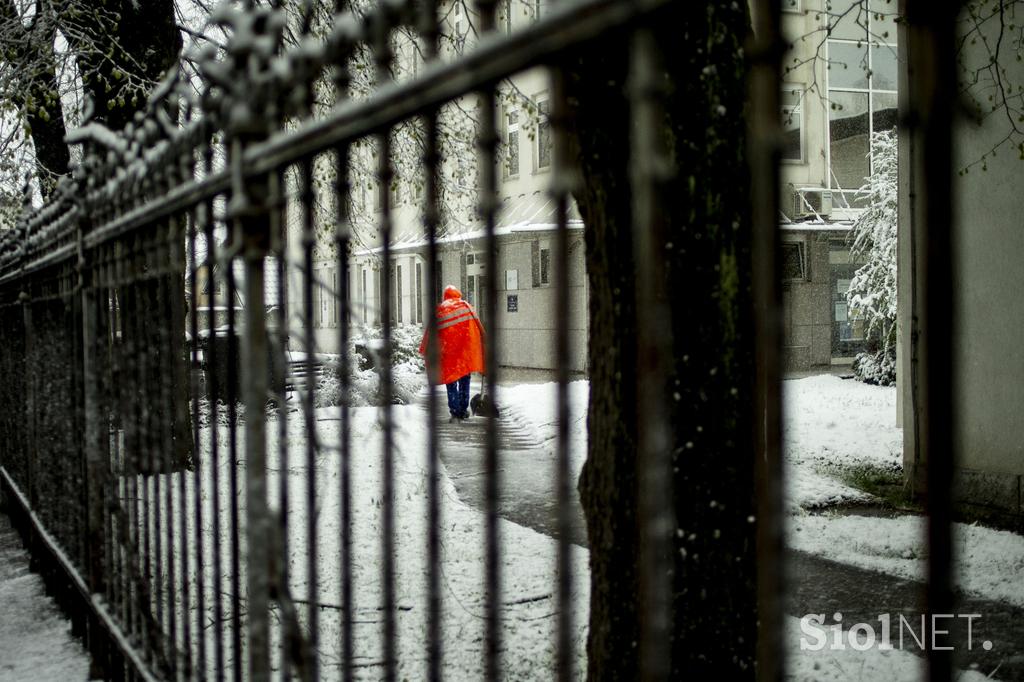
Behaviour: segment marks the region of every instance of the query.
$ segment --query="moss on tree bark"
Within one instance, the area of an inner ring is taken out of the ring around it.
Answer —
[[[646,263],[634,258],[629,174],[631,118],[627,91],[627,53],[607,46],[628,44],[628,36],[604,40],[570,65],[569,91],[583,181],[576,197],[585,224],[590,301],[589,367],[591,383],[588,456],[579,484],[591,551],[591,612],[588,651],[589,679],[637,679],[643,614],[639,606],[639,564],[637,437],[637,381],[659,381],[671,425],[675,527],[672,558],[672,675],[737,673],[753,677],[757,626],[754,502],[755,399],[753,306],[751,296],[751,228],[744,111],[747,67],[742,50],[751,26],[746,4],[675,3],[656,20],[656,34],[665,64],[664,138],[676,172],[663,195],[670,197],[664,253],[665,289],[670,295],[673,360],[667,377],[637,377],[636,271]]]

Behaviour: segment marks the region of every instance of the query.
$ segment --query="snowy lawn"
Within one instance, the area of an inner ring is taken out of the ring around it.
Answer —
[[[871,500],[871,496],[842,482],[838,477],[841,471],[859,465],[889,468],[902,466],[902,431],[896,424],[896,391],[894,387],[871,386],[851,379],[824,375],[782,382],[784,418],[783,438],[786,464],[786,507],[792,513],[802,508],[810,509]]]

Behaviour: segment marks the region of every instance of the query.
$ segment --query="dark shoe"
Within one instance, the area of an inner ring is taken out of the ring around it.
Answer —
[[[458,417],[462,420],[466,420],[470,418],[470,416],[469,412],[464,412]]]

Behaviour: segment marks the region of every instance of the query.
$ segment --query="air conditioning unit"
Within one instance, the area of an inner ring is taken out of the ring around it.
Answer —
[[[823,188],[806,187],[794,189],[794,217],[799,218],[820,216],[824,218],[829,216],[832,211],[832,190]]]

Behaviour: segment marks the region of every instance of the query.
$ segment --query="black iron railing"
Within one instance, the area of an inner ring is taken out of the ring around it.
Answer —
[[[494,30],[497,2],[478,0],[480,40],[463,55],[443,54],[437,1],[389,0],[360,16],[338,12],[315,38],[305,25],[298,46],[283,45],[288,14],[271,7],[227,6],[214,15],[229,35],[226,49],[202,58],[199,95],[180,73],[168,79],[133,126],[116,134],[91,125],[74,134],[85,150],[82,165],[43,208],[25,213],[16,230],[0,237],[0,480],[29,525],[89,644],[97,674],[113,679],[398,678],[403,669],[398,615],[410,607],[397,589],[394,416],[391,373],[392,279],[381,279],[380,424],[382,433],[379,551],[364,559],[352,533],[359,509],[352,462],[357,449],[350,405],[354,324],[350,255],[357,241],[350,208],[354,192],[351,163],[365,139],[376,142],[379,186],[392,184],[391,131],[411,119],[421,125],[424,190],[419,208],[426,241],[425,280],[433,287],[442,219],[439,115],[444,105],[478,96],[479,214],[485,233],[483,318],[494,321],[497,311],[498,83],[531,67],[548,67],[553,148],[554,288],[568,290],[569,210],[577,176],[570,144],[571,126],[561,64],[583,45],[624,27],[629,31],[637,164],[632,179],[639,270],[640,404],[641,519],[644,676],[666,680],[672,640],[667,556],[673,531],[660,517],[673,496],[660,384],[672,350],[664,333],[671,317],[658,268],[664,189],[663,139],[653,133],[661,114],[660,48],[646,30],[668,0],[576,0],[553,3],[540,20],[509,35]],[[762,622],[768,628],[780,618],[778,287],[774,263],[777,172],[777,124],[778,70],[778,2],[764,2],[751,60],[756,65],[750,158],[755,174],[755,285],[760,371],[756,381],[764,420],[758,439]],[[556,296],[558,550],[551,677],[576,679],[573,567],[569,417],[570,297]],[[437,397],[427,398],[425,582],[423,674],[431,680],[447,676],[446,653],[456,645],[443,627],[443,548]],[[501,638],[503,567],[498,507],[503,468],[497,419],[487,419],[483,470],[485,477],[482,676],[498,680],[510,652]],[[314,301],[325,295],[341,306],[337,332],[338,428],[326,439],[318,415]],[[357,576],[377,570],[379,643],[370,654],[358,636]],[[337,286],[314,275],[315,249],[322,245],[313,204],[331,194]],[[417,33],[426,61],[413,78],[394,81],[390,36],[401,28]],[[369,97],[350,97],[352,59],[369,49],[376,82]],[[377,223],[384,264],[390,262],[396,208],[384,188]],[[781,670],[778,628],[763,636],[762,671],[772,678]],[[499,348],[488,346],[485,393],[499,397]],[[328,83],[338,102],[314,117],[314,90]],[[287,350],[305,352],[305,376],[288,378]],[[327,190],[315,183],[318,158],[334,169]],[[327,513],[336,515],[338,537],[324,537]],[[436,321],[427,314],[427,333],[436,340]],[[426,366],[439,363],[433,342]]]

